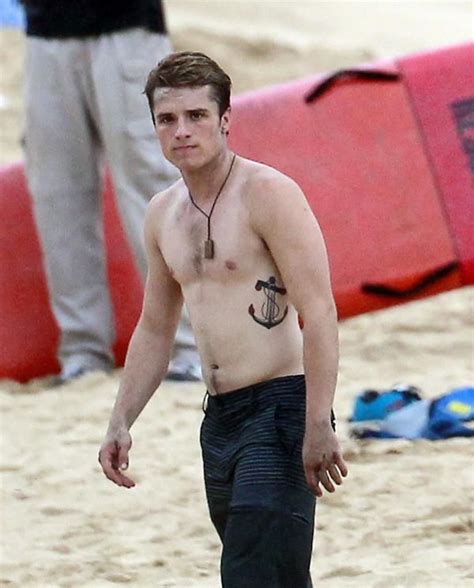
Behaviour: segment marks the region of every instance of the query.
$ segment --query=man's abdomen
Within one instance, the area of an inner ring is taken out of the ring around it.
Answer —
[[[303,358],[302,335],[298,324],[296,312],[293,307],[289,307],[283,322],[270,329],[255,322],[250,314],[233,317],[227,312],[201,312],[197,321],[193,321],[192,312],[191,317],[201,358],[204,379],[211,394],[220,394],[259,382],[282,376],[303,373]]]

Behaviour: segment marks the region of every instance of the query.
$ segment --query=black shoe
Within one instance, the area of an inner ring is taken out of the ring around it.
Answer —
[[[50,383],[50,387],[59,387],[67,384],[89,373],[97,372],[108,373],[113,370],[111,366],[95,367],[78,366],[72,369],[67,370],[63,370],[60,374],[53,377]]]
[[[197,382],[202,381],[202,377],[200,375],[200,369],[193,366],[188,366],[183,369],[173,368],[167,373],[166,380],[170,381],[181,382]]]

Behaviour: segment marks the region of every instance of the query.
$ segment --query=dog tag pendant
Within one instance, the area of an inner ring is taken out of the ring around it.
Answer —
[[[205,259],[213,259],[214,257],[214,241],[211,239],[209,239],[204,242],[204,255]]]

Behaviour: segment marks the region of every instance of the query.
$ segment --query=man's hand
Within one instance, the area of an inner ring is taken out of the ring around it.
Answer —
[[[106,477],[117,485],[122,487],[131,488],[135,486],[135,482],[122,473],[128,468],[129,462],[128,454],[132,444],[132,440],[128,431],[122,431],[114,435],[108,434],[100,449],[98,458]]]
[[[311,427],[311,430],[306,431],[303,448],[303,462],[307,482],[311,489],[318,498],[324,495],[320,484],[329,492],[335,492],[335,485],[342,485],[342,478],[347,476],[348,470],[343,458],[338,440],[329,422]]]

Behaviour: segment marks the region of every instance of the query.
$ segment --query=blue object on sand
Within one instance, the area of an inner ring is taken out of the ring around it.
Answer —
[[[474,387],[463,387],[461,388],[456,388],[435,400],[431,404],[429,421],[426,428],[423,432],[423,437],[434,440],[457,436],[470,437],[474,436],[474,429],[465,424],[474,421]]]
[[[474,423],[474,387],[456,388],[434,400],[423,400],[414,390],[412,386],[405,393],[407,402],[403,405],[403,395],[397,398],[394,390],[379,393],[375,391],[366,391],[357,397],[353,416],[350,420],[352,435],[358,438],[413,439],[423,438],[433,440],[447,439],[453,437],[474,437],[474,428],[469,425]]]
[[[358,395],[356,399],[352,417],[349,421],[354,422],[385,419],[391,413],[421,399],[420,390],[414,386],[403,384],[398,384],[388,390],[380,392],[372,389],[367,389]]]
[[[24,28],[25,24],[25,18],[23,8],[17,0],[0,0],[0,27]]]
[[[440,397],[435,401],[434,410],[436,413],[441,412],[446,413],[463,421],[467,421],[474,420],[474,387],[468,386],[455,388],[446,394]]]

